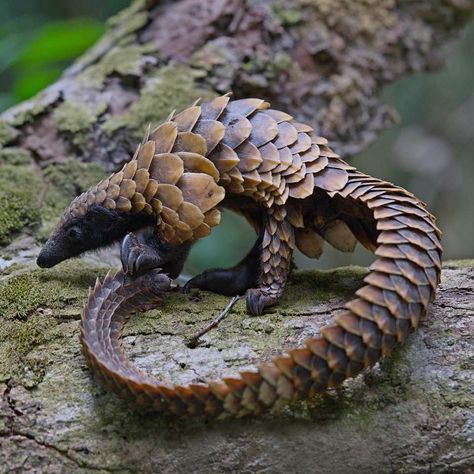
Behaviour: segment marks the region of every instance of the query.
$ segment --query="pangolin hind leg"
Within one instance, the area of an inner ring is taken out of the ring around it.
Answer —
[[[198,288],[206,291],[210,291],[228,296],[241,295],[245,293],[248,289],[257,287],[258,278],[260,271],[260,259],[262,236],[256,240],[254,245],[247,255],[234,267],[226,269],[211,269],[195,276],[186,283],[185,289]]]
[[[217,269],[205,271],[188,281],[185,288],[198,288],[207,291],[211,291],[228,296],[238,295],[247,292],[247,309],[251,314],[256,315],[262,314],[264,309],[277,303],[283,293],[292,264],[292,256],[295,245],[294,228],[286,221],[286,210],[282,207],[276,207],[270,209],[264,219],[262,230],[259,237],[248,255],[237,265],[229,269]]]
[[[286,209],[282,206],[276,206],[269,209],[264,223],[262,244],[259,258],[260,262],[260,273],[257,287],[247,292],[247,308],[250,313],[254,315],[262,314],[266,308],[278,303],[284,290],[288,276],[292,266],[292,257],[295,246],[295,238],[293,226],[286,219]]]
[[[154,231],[140,239],[133,233],[127,234],[121,243],[120,254],[124,273],[135,275],[141,274],[155,268],[161,268],[163,273],[167,274],[173,279],[177,277],[181,272],[192,244],[188,242],[177,245],[166,243],[160,240]]]

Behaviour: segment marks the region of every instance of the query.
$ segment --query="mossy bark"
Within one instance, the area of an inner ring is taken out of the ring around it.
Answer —
[[[394,121],[396,114],[381,103],[377,96],[382,86],[409,73],[430,70],[440,67],[442,46],[458,32],[474,13],[474,2],[470,0],[422,0],[415,2],[400,0],[367,0],[355,2],[351,0],[238,0],[184,0],[173,2],[137,0],[129,8],[110,20],[108,31],[96,45],[67,70],[59,81],[32,99],[0,115],[0,147],[16,146],[28,151],[39,166],[73,157],[86,161],[98,161],[110,170],[128,159],[136,144],[136,137],[142,135],[150,121],[155,124],[167,116],[172,109],[186,106],[197,98],[231,91],[236,97],[259,96],[311,123],[337,150],[348,156],[363,148]]]
[[[80,307],[87,288],[106,269],[71,261],[49,271],[18,269],[3,279],[0,294],[4,316],[0,328],[0,385],[3,395],[0,405],[0,440],[1,472],[317,472],[468,472],[474,463],[474,435],[473,360],[474,268],[460,263],[450,264],[443,272],[443,281],[429,316],[406,344],[373,370],[345,384],[341,390],[261,418],[207,423],[202,420],[177,421],[143,413],[104,390],[89,374],[78,340]],[[202,345],[195,349],[186,348],[185,338],[207,323],[226,305],[226,298],[202,292],[186,295],[176,292],[169,295],[159,309],[132,317],[124,332],[125,347],[135,364],[159,376],[182,384],[235,374],[238,368],[246,368],[300,344],[325,324],[361,284],[365,269],[348,268],[330,272],[296,272],[291,281],[283,303],[270,313],[253,319],[246,314],[242,301],[224,323],[205,337]]]
[[[154,0],[135,0],[130,7],[108,21],[108,30],[101,40],[69,68],[58,81],[30,100],[12,108],[0,115],[0,175],[4,174],[5,163],[20,163],[33,166],[37,181],[32,189],[38,200],[24,194],[12,196],[12,205],[3,204],[0,216],[0,244],[7,242],[17,231],[30,228],[41,221],[36,210],[43,205],[43,193],[51,184],[47,168],[59,163],[74,161],[92,162],[110,172],[128,160],[149,124],[156,125],[173,110],[187,106],[199,97],[206,98],[231,91],[235,97],[259,96],[268,100],[276,107],[294,114],[298,119],[311,123],[317,132],[329,139],[333,147],[347,158],[363,148],[396,119],[396,113],[380,102],[378,94],[383,86],[409,73],[430,70],[440,66],[442,46],[457,34],[474,13],[474,0],[422,0],[415,2],[400,0],[294,0],[284,2],[280,0],[182,0],[174,2],[161,2]],[[75,185],[76,192],[82,190],[84,182]],[[20,189],[26,187],[19,178]]]
[[[14,107],[0,116],[0,245],[7,245],[0,252],[0,452],[0,472],[190,472],[356,472],[461,472],[473,464],[472,327],[474,270],[470,261],[450,263],[444,271],[442,287],[429,318],[406,346],[372,372],[307,406],[295,406],[276,417],[208,424],[169,421],[143,415],[105,391],[91,379],[80,351],[77,322],[88,286],[106,270],[89,262],[67,262],[52,270],[40,271],[32,266],[39,244],[51,231],[62,210],[74,196],[128,159],[147,126],[165,118],[172,109],[187,106],[197,98],[232,91],[236,97],[259,96],[313,124],[346,157],[363,148],[394,120],[396,114],[378,101],[377,95],[383,85],[411,72],[430,70],[439,65],[439,48],[457,33],[474,12],[474,2],[466,0],[376,0],[212,1],[184,0],[173,2],[139,1],[109,21],[109,30],[100,42],[68,69],[58,82],[24,104]],[[223,309],[227,300],[208,294],[171,294],[158,310],[133,317],[125,332],[125,344],[135,364],[171,380],[183,383],[232,374],[301,343],[325,324],[359,286],[366,269],[348,269],[331,272],[295,273],[283,303],[265,317],[249,318],[241,301],[231,316],[196,349],[187,349],[182,341]]]

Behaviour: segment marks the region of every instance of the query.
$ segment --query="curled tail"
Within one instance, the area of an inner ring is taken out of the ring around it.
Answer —
[[[355,376],[365,368],[373,366],[381,356],[388,355],[397,343],[403,343],[411,329],[416,329],[420,318],[425,315],[440,279],[441,257],[440,232],[422,203],[404,189],[355,171],[349,171],[349,180],[343,189],[330,194],[335,206],[349,202],[352,207],[359,208],[363,215],[369,215],[376,228],[375,254],[379,257],[371,267],[364,286],[357,291],[357,298],[346,304],[346,309],[335,318],[335,324],[321,328],[321,335],[306,341],[306,347],[290,350],[288,354],[260,366],[254,372],[242,372],[238,378],[225,378],[221,381],[185,386],[177,386],[162,382],[134,367],[125,356],[120,340],[120,333],[127,316],[132,310],[145,309],[157,303],[157,296],[168,287],[165,275],[145,275],[141,281],[129,280],[121,271],[114,277],[109,273],[103,283],[97,283],[82,313],[81,336],[84,352],[93,371],[104,383],[123,397],[135,400],[138,404],[160,411],[177,415],[238,416],[261,413],[277,405],[296,399],[305,399],[340,384],[346,379]],[[351,228],[362,243],[370,247],[371,243],[363,226],[352,225]]]

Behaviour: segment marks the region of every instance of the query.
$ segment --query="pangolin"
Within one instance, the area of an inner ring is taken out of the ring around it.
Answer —
[[[261,413],[290,400],[305,399],[338,385],[376,363],[379,358],[389,354],[397,343],[402,343],[426,313],[440,279],[441,259],[440,232],[422,202],[409,192],[390,183],[363,174],[345,162],[307,125],[297,122],[288,114],[271,108],[268,102],[254,98],[231,101],[226,95],[174,114],[144,138],[131,160],[122,169],[74,199],[37,259],[40,266],[49,267],[69,257],[121,240],[122,269],[115,275],[109,273],[101,284],[98,280],[82,312],[81,339],[85,355],[96,376],[120,395],[151,409],[178,415],[237,416]],[[190,280],[188,286],[229,294],[245,294],[249,313],[258,314],[279,301],[289,274],[295,247],[311,258],[320,257],[324,241],[343,251],[352,251],[357,241],[378,256],[356,295],[335,318],[334,324],[321,329],[320,334],[306,341],[305,347],[294,349],[253,371],[241,372],[239,377],[181,387],[159,380],[133,366],[124,353],[119,336],[129,313],[155,306],[173,278],[179,275],[192,243],[209,234],[220,221],[220,207],[227,207],[243,215],[257,231],[258,239],[247,257],[234,268],[210,270]],[[154,233],[140,241],[133,232],[151,226]]]

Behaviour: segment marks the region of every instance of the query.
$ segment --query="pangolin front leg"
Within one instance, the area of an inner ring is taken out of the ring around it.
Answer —
[[[155,268],[161,268],[162,272],[167,274],[173,279],[177,277],[181,272],[192,244],[188,242],[181,244],[172,244],[166,243],[159,239],[156,233],[149,234],[140,239],[133,233],[129,233],[123,238],[120,249],[120,256],[124,273],[131,275],[138,275]]]

